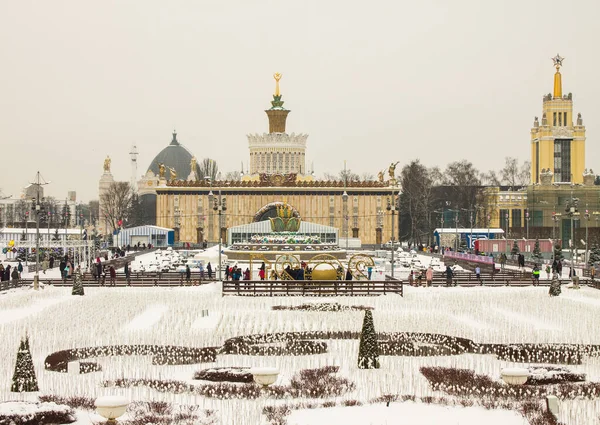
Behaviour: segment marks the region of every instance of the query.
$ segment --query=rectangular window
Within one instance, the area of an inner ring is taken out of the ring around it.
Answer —
[[[511,227],[517,228],[522,227],[523,227],[522,222],[522,210],[518,209],[513,209],[511,213],[511,221],[512,219]]]
[[[558,126],[562,126],[562,115],[559,111],[558,116]]]
[[[554,182],[571,182],[571,140],[565,139],[554,139]]]
[[[542,227],[543,225],[543,217],[544,211],[540,210],[536,210],[532,212],[532,219],[530,222],[532,227]]]
[[[556,126],[557,124],[557,114],[555,111],[553,114],[553,126]]]
[[[535,168],[536,166],[535,173],[535,182],[538,183],[539,183],[539,171],[540,173],[539,166],[539,142],[535,142]]]
[[[508,212],[508,210],[506,209],[500,209],[500,221],[500,228],[506,231],[507,230],[508,216],[507,218]]]
[[[564,125],[567,126],[568,126],[567,121],[567,112],[564,112]]]

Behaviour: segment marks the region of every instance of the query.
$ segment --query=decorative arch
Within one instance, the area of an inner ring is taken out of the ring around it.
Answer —
[[[277,207],[287,206],[292,212],[293,217],[301,218],[299,212],[291,205],[285,202],[278,201],[274,202],[264,205],[260,210],[258,210],[254,217],[254,222],[258,222],[268,220],[269,218],[273,218],[277,217]]]

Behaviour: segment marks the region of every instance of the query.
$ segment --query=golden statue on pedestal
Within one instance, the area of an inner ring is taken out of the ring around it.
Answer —
[[[170,179],[171,181],[176,180],[177,176],[176,170],[174,168],[168,167],[170,172]]]
[[[273,95],[278,96],[280,96],[280,89],[279,82],[282,77],[282,74],[280,73],[275,73],[273,76],[276,82],[275,94]]]
[[[397,165],[400,162],[395,162],[397,163],[391,163],[391,165],[389,167],[388,172],[390,179],[395,181],[395,169]]]
[[[163,162],[158,164],[159,170],[159,176],[162,180],[163,179],[165,178],[166,168]]]
[[[195,156],[192,156],[190,164],[191,172],[196,172],[197,164],[197,160]]]
[[[104,161],[104,165],[103,166],[104,172],[109,173],[110,173],[111,160],[109,156],[108,155]]]

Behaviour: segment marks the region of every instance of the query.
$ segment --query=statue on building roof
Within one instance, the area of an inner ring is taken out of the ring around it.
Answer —
[[[170,180],[176,180],[177,176],[176,170],[174,168],[170,167],[168,167],[170,172]]]
[[[395,169],[397,165],[400,162],[395,162],[397,163],[391,163],[390,167],[389,165],[388,173],[391,179],[394,180],[395,180]]]
[[[162,178],[160,179],[165,178],[166,168],[163,162],[158,164],[159,168],[159,177]]]
[[[378,176],[378,181],[382,183],[384,182],[384,171],[382,170],[383,171],[379,171]]]
[[[104,165],[103,166],[104,172],[109,173],[110,173],[111,160],[109,156],[108,155],[104,161]]]

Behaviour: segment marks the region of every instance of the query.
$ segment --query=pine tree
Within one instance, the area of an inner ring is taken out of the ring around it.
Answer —
[[[561,292],[561,286],[560,282],[556,273],[554,273],[553,276],[550,286],[549,291],[549,295],[552,296],[559,296]]]
[[[520,250],[517,243],[517,240],[514,240],[513,245],[511,251],[511,253],[513,257],[519,254],[520,252]]]
[[[542,262],[542,254],[540,248],[539,238],[536,238],[534,248],[532,253],[532,257],[535,263],[539,266]]]
[[[11,388],[11,392],[34,392],[39,391],[37,380],[35,373],[33,362],[30,350],[28,336],[21,340],[19,349],[17,354],[17,358]]]
[[[73,276],[73,280],[72,295],[78,295],[83,296],[84,294],[84,287],[83,287],[81,271],[77,270],[74,274]]]
[[[360,339],[358,358],[358,368],[363,369],[371,369],[380,368],[379,358],[379,351],[377,341],[377,337],[374,326],[373,317],[370,310],[366,310],[365,313]]]
[[[588,263],[590,266],[596,264],[600,262],[600,246],[598,245],[594,245],[591,249],[591,250],[589,254],[589,259]]]
[[[561,241],[557,241],[554,247],[554,257],[556,260],[560,260],[564,259],[564,257],[562,253],[562,243]]]

